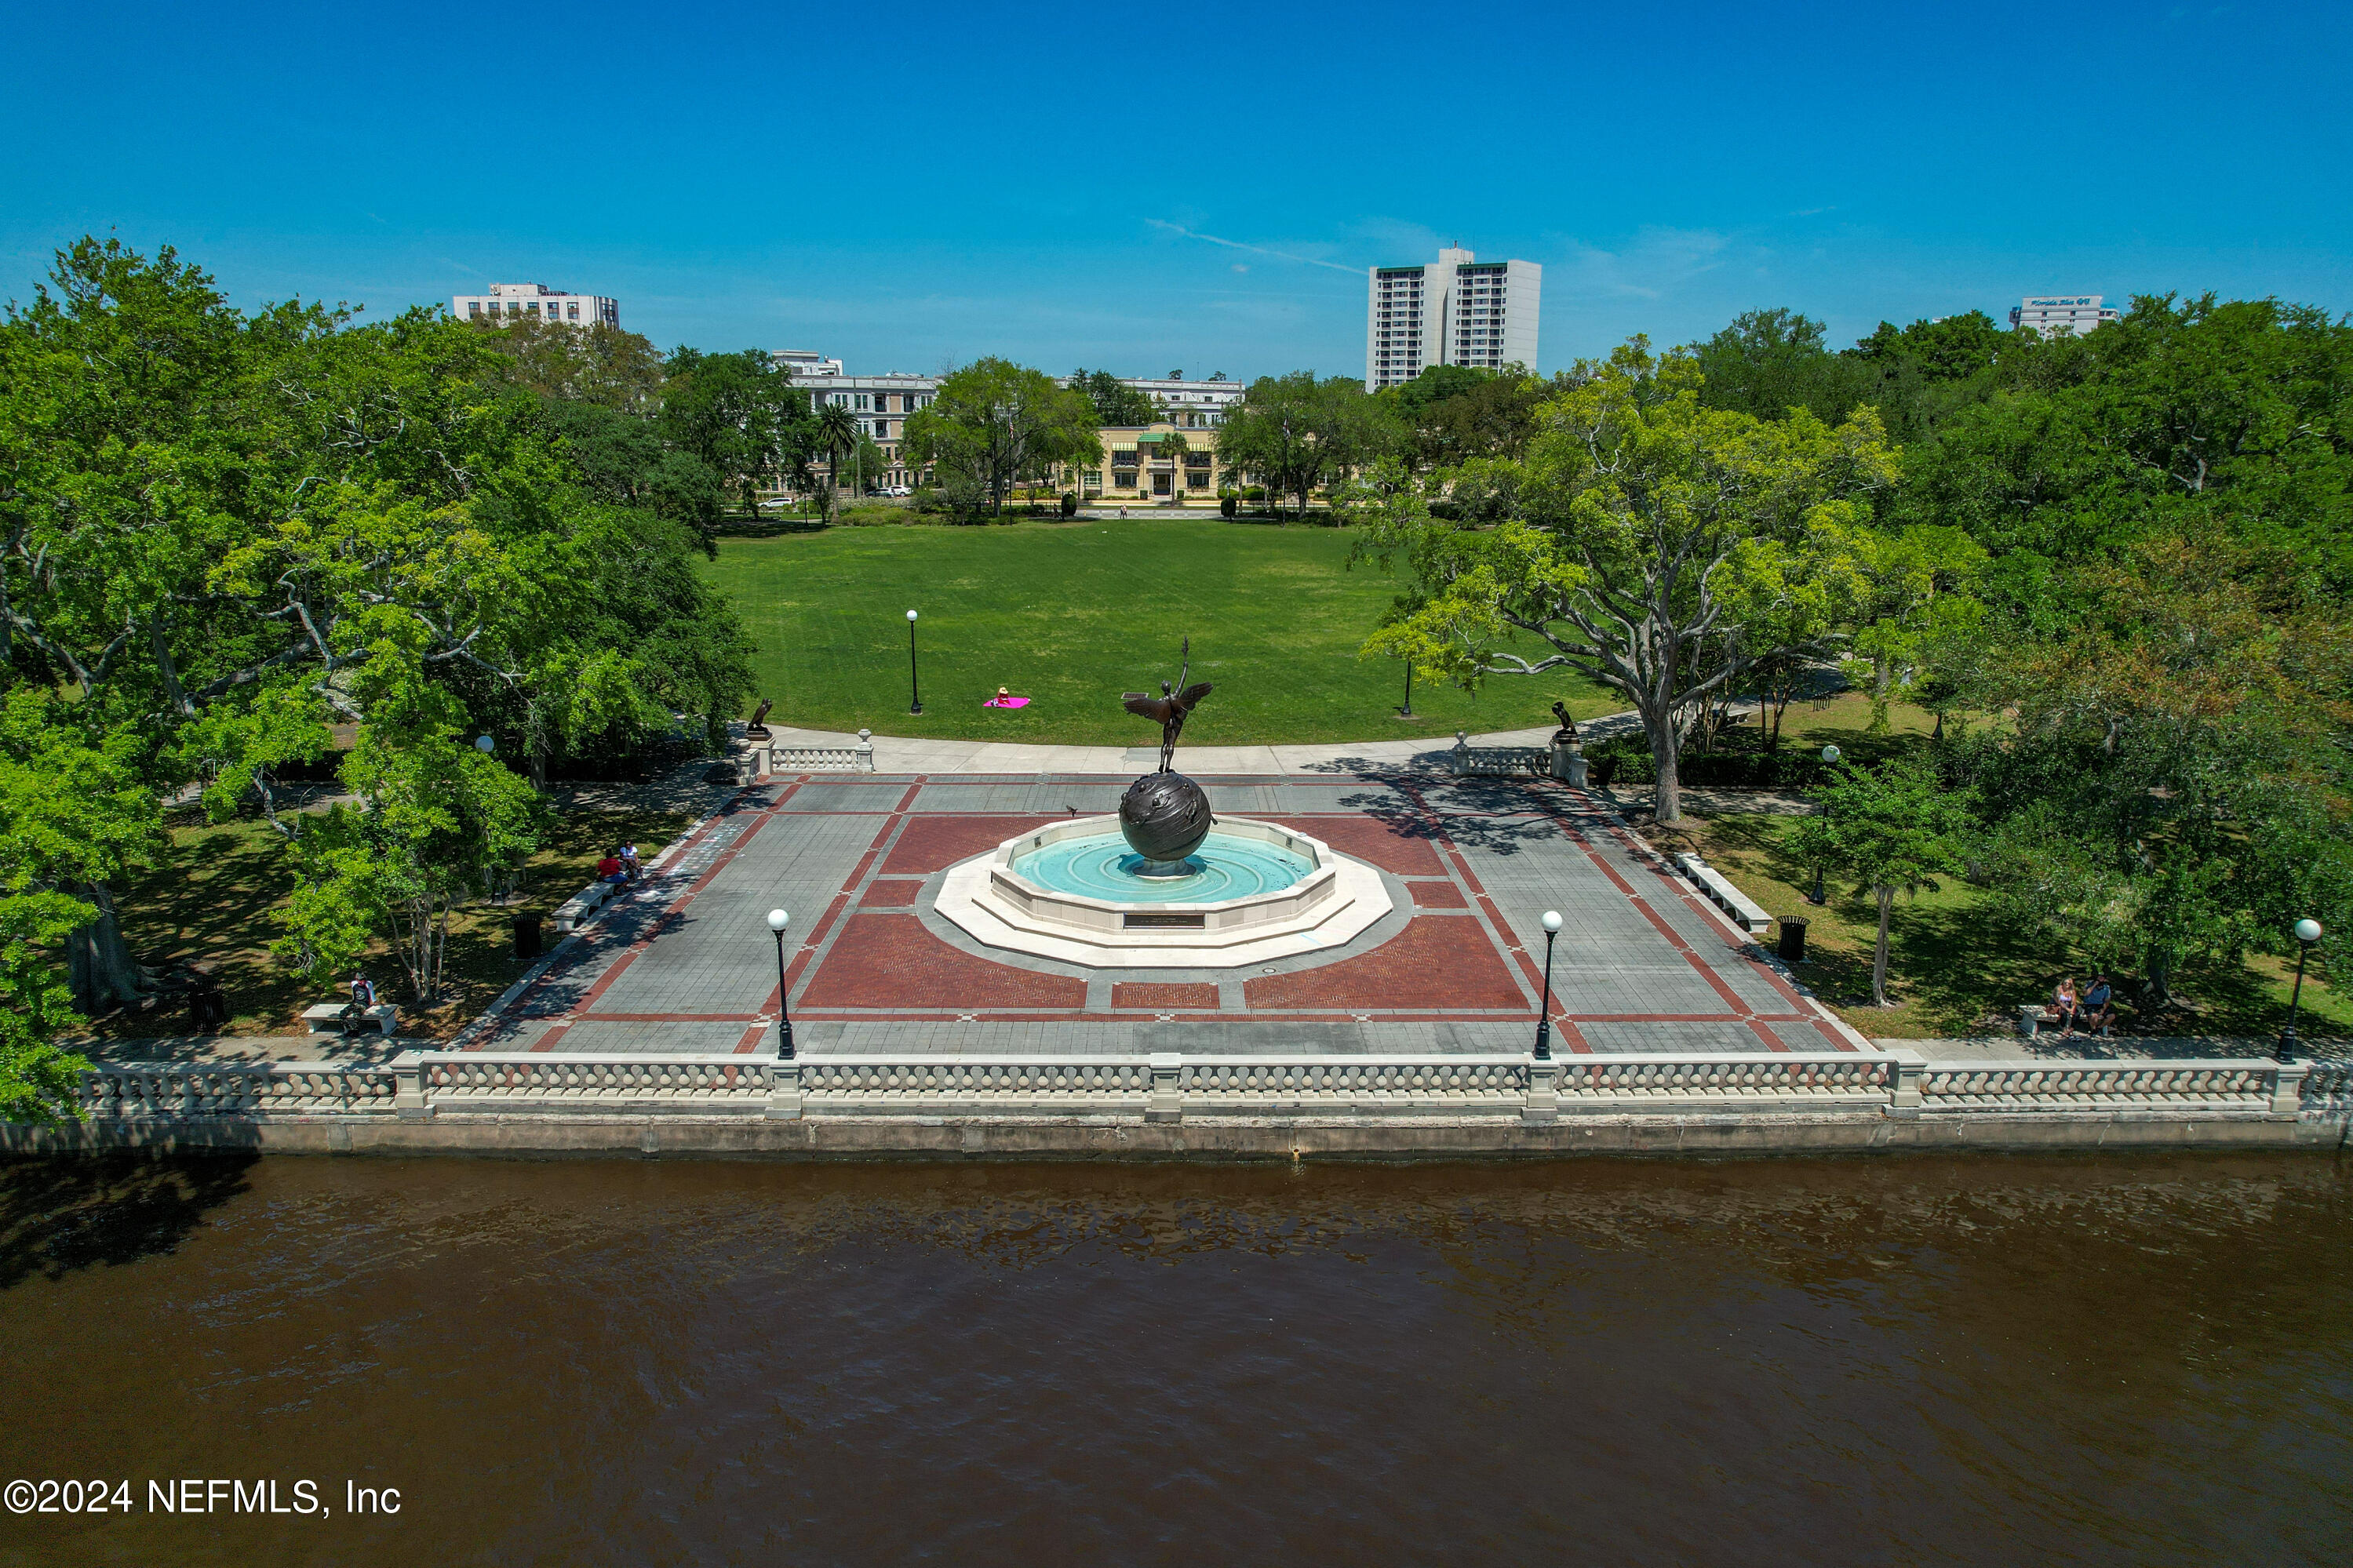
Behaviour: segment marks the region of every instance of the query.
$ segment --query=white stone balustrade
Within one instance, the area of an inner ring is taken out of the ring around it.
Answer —
[[[2113,1113],[2160,1112],[2193,1107],[2204,1112],[2295,1113],[2307,1066],[2253,1058],[2219,1060],[1926,1062],[1919,1073],[1922,1112],[2022,1112],[2084,1111]]]
[[[271,1114],[336,1114],[389,1110],[395,1094],[395,1076],[390,1068],[318,1063],[253,1063],[191,1066],[165,1064],[100,1064],[84,1074],[77,1101],[87,1116],[112,1118],[193,1118]]]
[[[2063,1111],[2140,1120],[2170,1116],[2340,1120],[2353,1114],[2353,1066],[2268,1060],[1924,1062],[1905,1050],[1873,1053],[1560,1057],[1540,1063],[1525,1055],[828,1056],[781,1062],[769,1056],[405,1052],[384,1065],[290,1062],[224,1065],[103,1064],[84,1075],[78,1101],[90,1118],[137,1121],[610,1112],[797,1119],[915,1116],[1141,1118],[1152,1121],[1222,1118],[1512,1118],[1542,1124],[1556,1118],[1847,1112],[1941,1121]]]
[[[593,1056],[466,1053],[417,1053],[423,1096],[434,1111],[526,1106],[543,1109],[649,1103],[693,1109],[759,1109],[771,1093],[771,1058],[634,1055]]]
[[[875,772],[874,749],[870,742],[849,747],[769,747],[767,771],[773,773],[836,771]]]
[[[931,1057],[897,1058],[858,1057],[802,1058],[797,1062],[804,1101],[810,1114],[860,1114],[957,1106],[986,1115],[1001,1110],[1066,1114],[1139,1112],[1150,1086],[1150,1064],[1145,1059],[1085,1057]]]
[[[1184,1114],[1519,1114],[1528,1100],[1531,1058],[1501,1055],[1405,1057],[1243,1056],[1180,1059],[1176,1086]]]
[[[1896,1058],[1856,1054],[1771,1055],[1750,1057],[1567,1056],[1557,1058],[1558,1073],[1555,1089],[1563,1112],[1588,1113],[1730,1104],[1739,1109],[1883,1106],[1890,1102],[1898,1064]]]

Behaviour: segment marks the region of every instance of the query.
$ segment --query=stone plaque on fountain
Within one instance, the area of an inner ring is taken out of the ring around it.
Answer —
[[[1134,781],[1122,798],[1119,812],[1121,831],[1127,843],[1145,863],[1139,874],[1149,876],[1181,876],[1190,874],[1186,861],[1201,845],[1215,822],[1204,791],[1197,783],[1173,769],[1173,751],[1188,714],[1213,689],[1209,682],[1187,684],[1189,672],[1189,637],[1184,641],[1178,681],[1163,681],[1160,696],[1131,691],[1122,696],[1125,710],[1159,721],[1163,731],[1159,769]]]

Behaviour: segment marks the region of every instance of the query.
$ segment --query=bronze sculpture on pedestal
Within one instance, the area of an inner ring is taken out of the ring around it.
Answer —
[[[1163,729],[1159,770],[1138,778],[1124,794],[1120,807],[1121,830],[1130,847],[1149,864],[1145,875],[1184,875],[1183,861],[1200,847],[1214,821],[1205,793],[1197,783],[1173,770],[1173,751],[1188,714],[1213,689],[1209,682],[1189,684],[1189,637],[1183,643],[1183,662],[1176,683],[1163,681],[1159,697],[1142,692],[1124,692],[1122,702],[1126,710],[1158,721]]]

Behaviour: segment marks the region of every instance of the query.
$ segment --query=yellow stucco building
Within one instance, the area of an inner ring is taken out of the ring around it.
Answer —
[[[1207,427],[1183,427],[1165,420],[1146,426],[1104,426],[1098,433],[1103,451],[1102,461],[1092,468],[1066,465],[1059,469],[1055,479],[1062,489],[1076,489],[1083,500],[1134,501],[1148,504],[1213,504],[1218,491],[1217,430]]]

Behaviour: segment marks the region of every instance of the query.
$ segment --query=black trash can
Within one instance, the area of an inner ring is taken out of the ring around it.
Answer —
[[[536,910],[522,910],[514,915],[514,953],[518,959],[526,961],[534,960],[542,954],[541,917]]]
[[[1805,962],[1808,919],[1801,916],[1784,916],[1778,918],[1779,933],[1777,952],[1784,962],[1794,963]]]

